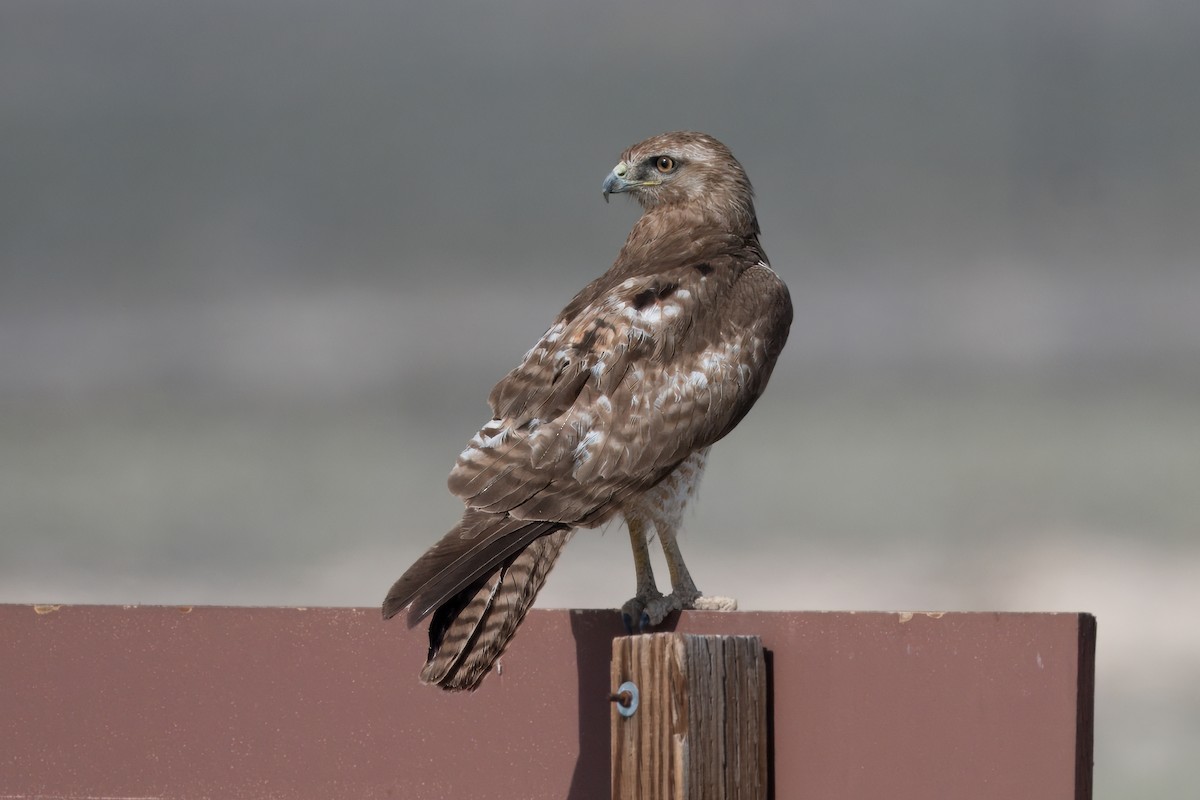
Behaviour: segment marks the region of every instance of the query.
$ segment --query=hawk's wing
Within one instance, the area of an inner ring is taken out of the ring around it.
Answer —
[[[591,525],[610,517],[622,498],[652,488],[690,454],[719,440],[747,413],[765,387],[788,330],[793,312],[786,287],[766,264],[744,265],[725,255],[719,259],[624,280],[607,274],[580,293],[514,370],[496,385],[489,399],[494,415],[459,457],[449,479],[449,488],[472,508],[524,519]]]

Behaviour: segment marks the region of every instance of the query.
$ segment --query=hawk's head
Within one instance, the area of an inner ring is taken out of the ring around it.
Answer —
[[[604,197],[614,193],[631,193],[646,211],[662,206],[701,204],[724,214],[746,215],[753,220],[752,189],[744,170],[726,146],[714,138],[703,133],[683,131],[667,133],[652,137],[627,149],[603,184]]]

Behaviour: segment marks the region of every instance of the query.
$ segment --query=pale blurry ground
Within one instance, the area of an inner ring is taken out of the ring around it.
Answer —
[[[599,183],[624,145],[665,128],[698,127],[729,141],[757,184],[766,251],[794,291],[798,319],[769,391],[754,412],[715,452],[683,545],[701,588],[738,597],[743,608],[1092,611],[1099,619],[1096,798],[1186,797],[1196,792],[1192,766],[1200,741],[1200,247],[1199,7],[1185,3],[1018,3],[973,11],[949,1],[800,9],[766,5],[751,15],[681,4],[649,16],[634,3],[573,12],[534,2],[510,11],[288,6],[9,3],[0,12],[0,602],[376,605],[392,580],[454,521],[460,507],[443,486],[453,458],[486,417],[485,397],[573,292],[610,263],[636,212],[600,201]],[[627,536],[617,527],[578,534],[549,581],[541,605],[616,607],[633,591]]]

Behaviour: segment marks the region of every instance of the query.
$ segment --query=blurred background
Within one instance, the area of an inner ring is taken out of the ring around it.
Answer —
[[[1087,610],[1099,616],[1096,797],[1179,797],[1191,786],[1200,736],[1200,268],[1200,5],[1191,0],[1016,0],[988,5],[945,0],[730,4],[505,2],[9,2],[0,9],[0,602],[375,605],[406,565],[454,523],[460,508],[443,484],[455,456],[488,415],[484,398],[577,289],[609,266],[638,212],[632,203],[603,204],[599,185],[625,146],[665,129],[704,129],[732,147],[755,183],[766,251],[792,290],[798,317],[768,393],[743,425],[716,449],[683,545],[699,585],[755,609]],[[578,535],[550,579],[540,605],[616,607],[634,591],[627,538],[617,527]]]

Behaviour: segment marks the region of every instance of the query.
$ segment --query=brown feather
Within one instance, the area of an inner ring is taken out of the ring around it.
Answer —
[[[383,613],[385,619],[393,616],[410,604],[409,625],[414,625],[431,612],[475,582],[483,575],[535,539],[563,528],[562,524],[516,520],[506,515],[497,515],[468,510],[459,524],[432,547],[394,583],[384,602]]]
[[[422,678],[447,688],[473,688],[507,644],[574,527],[592,527],[635,507],[687,460],[727,434],[748,412],[764,389],[789,330],[793,310],[786,287],[768,265],[760,242],[751,186],[742,167],[723,144],[701,133],[680,132],[651,137],[621,155],[636,183],[632,192],[644,209],[611,268],[582,289],[567,305],[517,367],[498,382],[488,398],[494,415],[460,454],[447,483],[467,507],[462,521],[397,581],[383,606],[387,617],[411,604],[410,623],[432,612],[430,657]],[[651,165],[664,153],[681,166],[669,179],[659,179]]]
[[[474,690],[503,653],[530,607],[571,534],[571,530],[560,530],[536,540],[474,586],[443,607],[450,610],[444,614],[440,608],[431,623],[429,655],[420,680],[450,690]]]

